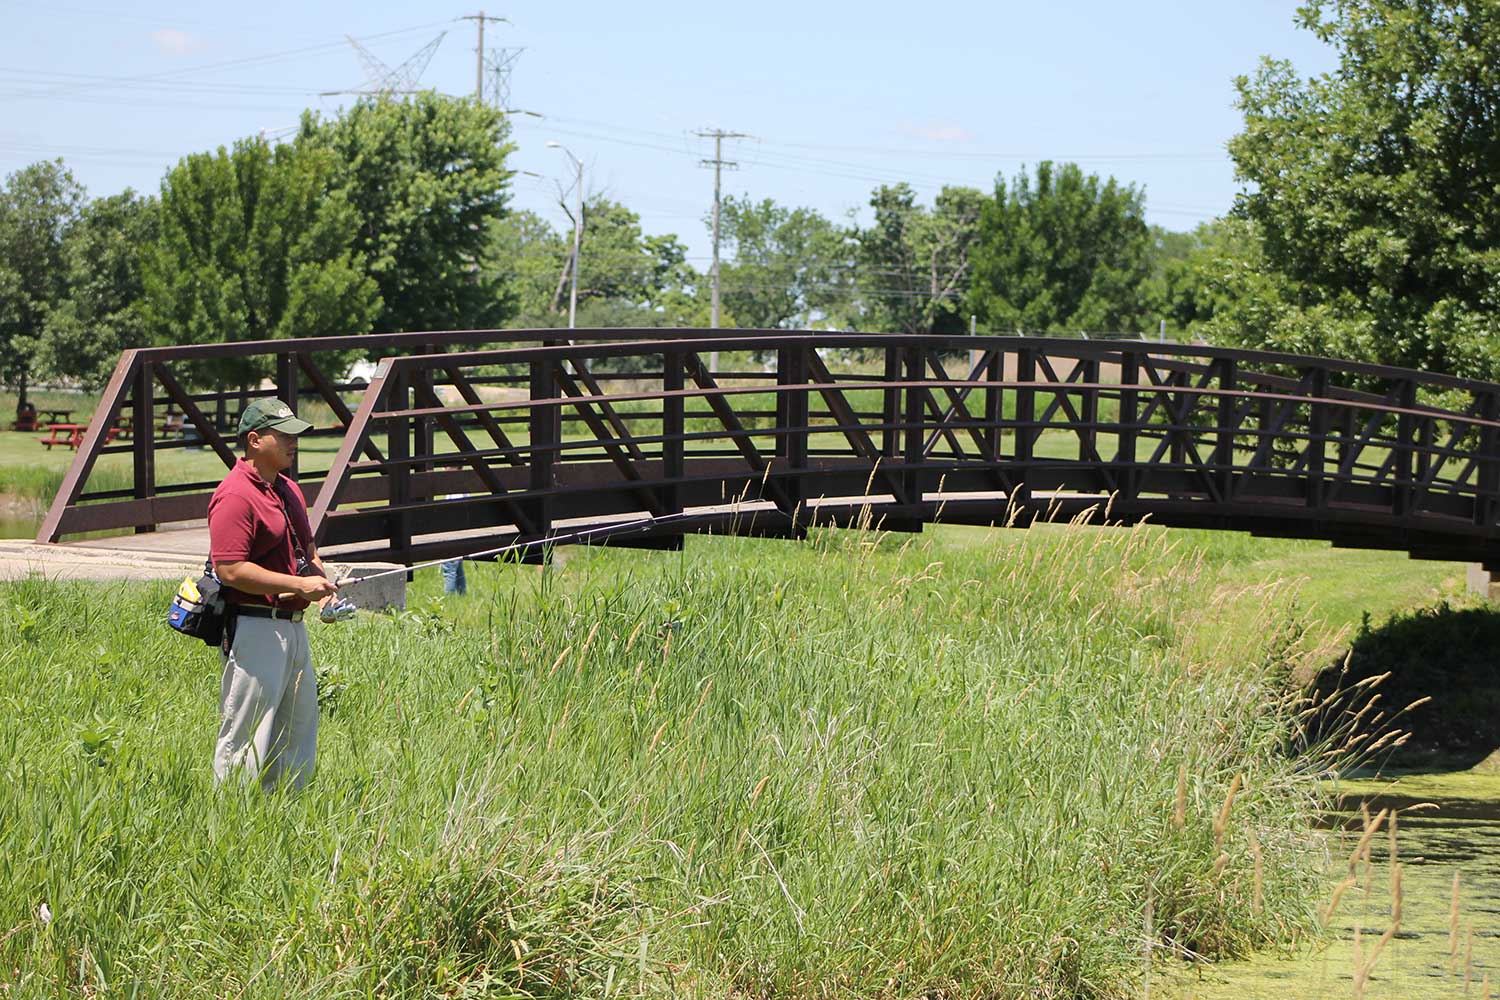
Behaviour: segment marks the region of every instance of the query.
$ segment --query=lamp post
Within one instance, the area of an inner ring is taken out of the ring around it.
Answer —
[[[576,169],[576,197],[574,217],[574,233],[570,273],[571,277],[569,316],[569,329],[574,329],[576,320],[576,312],[579,262],[579,251],[581,239],[583,200],[583,163],[569,150],[557,141],[548,140],[545,145],[549,148],[560,149],[566,154]]]

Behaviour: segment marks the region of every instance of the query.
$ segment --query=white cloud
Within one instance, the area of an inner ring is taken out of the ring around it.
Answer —
[[[151,39],[159,51],[166,54],[176,56],[184,55],[198,48],[200,44],[198,39],[186,32],[177,29],[163,28],[152,32]]]
[[[923,123],[904,123],[900,128],[903,134],[928,141],[956,143],[971,141],[974,137],[970,131],[959,125],[951,122],[930,121]]]

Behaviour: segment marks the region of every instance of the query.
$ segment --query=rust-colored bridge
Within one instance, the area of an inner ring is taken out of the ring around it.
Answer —
[[[415,561],[466,554],[620,520],[657,519],[614,543],[674,548],[692,531],[800,537],[810,525],[866,522],[908,532],[932,521],[1026,525],[1040,517],[1216,528],[1410,552],[1414,557],[1500,564],[1500,385],[1331,359],[1151,342],[708,330],[539,330],[438,332],[134,350],[123,354],[75,461],[37,537],[43,543],[86,532],[138,534],[203,524],[208,497],[236,453],[230,428],[248,398],[276,395],[316,424],[298,456],[320,546],[342,558]],[[339,378],[355,355],[383,357],[368,385]],[[192,387],[237,379],[258,384],[251,390],[203,392]],[[135,434],[125,442],[107,432],[124,416]]]

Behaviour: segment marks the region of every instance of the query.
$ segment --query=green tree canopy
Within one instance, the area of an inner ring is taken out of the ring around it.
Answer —
[[[980,190],[963,187],[943,187],[931,208],[917,204],[915,192],[905,183],[876,188],[869,201],[875,213],[872,227],[855,231],[860,269],[858,295],[863,310],[863,325],[880,330],[910,333],[959,333],[968,330],[963,298],[971,280],[972,255],[979,232],[978,225],[985,199]]]
[[[639,216],[618,203],[596,195],[585,201],[580,255],[577,322],[579,326],[659,326],[708,325],[707,305],[695,294],[700,278],[686,262],[686,248],[674,234],[652,235],[642,232]],[[567,319],[571,279],[572,227],[561,233],[535,213],[519,210],[491,224],[487,260],[494,280],[509,291],[519,309],[508,325],[519,328],[565,326]],[[572,205],[563,205],[571,217]]]
[[[143,308],[143,268],[157,241],[160,214],[157,201],[127,189],[122,193],[89,201],[65,238],[63,259],[66,296],[46,317],[44,334],[37,343],[36,366],[42,376],[99,385],[108,379],[122,350],[149,344]]]
[[[770,199],[754,201],[748,195],[723,199],[720,222],[724,251],[721,263],[721,304],[733,316],[736,325],[754,328],[812,328],[819,320],[837,322],[847,310],[853,282],[853,248],[849,232],[810,208],[787,208]]]
[[[21,403],[34,376],[36,352],[48,315],[61,303],[67,291],[65,241],[84,203],[84,192],[60,160],[36,163],[9,175],[0,191],[0,381],[17,388]]]
[[[353,249],[359,217],[342,191],[327,188],[335,163],[327,151],[290,145],[270,146],[262,140],[241,140],[232,149],[187,156],[163,179],[160,238],[143,271],[145,324],[157,343],[213,343],[368,332],[380,306],[378,287],[366,273],[364,257]],[[244,385],[266,374],[264,358],[217,362],[198,375],[213,380]]]
[[[328,150],[335,157],[329,187],[342,193],[357,214],[358,226],[354,249],[363,255],[369,273],[377,284],[383,305],[372,326],[380,332],[498,326],[512,308],[482,260],[490,244],[490,226],[505,213],[509,175],[506,166],[508,125],[498,109],[470,100],[425,92],[405,99],[377,98],[363,100],[337,117],[325,120],[310,112],[304,116],[297,146]]]
[[[1236,80],[1246,128],[1229,145],[1239,176],[1251,186],[1240,197],[1237,210],[1253,221],[1264,243],[1263,264],[1283,286],[1288,308],[1307,316],[1307,325],[1285,321],[1263,331],[1241,330],[1243,337],[1283,348],[1314,339],[1324,351],[1395,364],[1484,377],[1500,375],[1500,347],[1494,336],[1500,297],[1500,127],[1500,17],[1492,3],[1463,3],[1446,0],[1314,0],[1298,10],[1299,22],[1338,52],[1338,70],[1304,81],[1288,62],[1264,59],[1256,74]]]
[[[1034,185],[1024,169],[1010,185],[998,177],[993,197],[986,200],[980,215],[969,300],[980,321],[995,331],[1056,332],[1075,331],[1138,332],[1145,319],[1143,284],[1150,272],[1150,235],[1144,220],[1144,195],[1136,187],[1086,174],[1075,164],[1055,165],[1045,161],[1038,165]]]

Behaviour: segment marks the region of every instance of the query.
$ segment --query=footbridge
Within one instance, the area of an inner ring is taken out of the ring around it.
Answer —
[[[143,349],[124,352],[36,541],[54,543],[88,534],[94,544],[204,550],[208,496],[236,455],[232,429],[240,407],[255,396],[277,396],[317,427],[304,438],[297,469],[321,548],[342,558],[407,563],[470,554],[516,542],[524,559],[544,559],[547,540],[585,528],[637,523],[609,543],[675,549],[692,532],[801,538],[811,526],[864,524],[911,533],[933,522],[1025,526],[1042,519],[1153,523],[1302,538],[1500,567],[1500,385],[1347,361],[1196,345],[1038,338],[655,329],[430,332]],[[350,378],[351,361],[379,358],[369,379]]]

